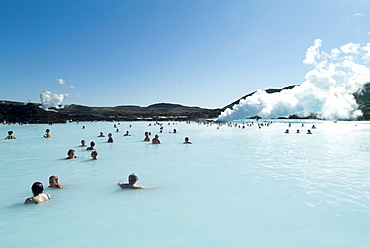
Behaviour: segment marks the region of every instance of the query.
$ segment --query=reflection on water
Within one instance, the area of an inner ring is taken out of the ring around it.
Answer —
[[[370,227],[370,172],[369,168],[370,154],[370,124],[365,122],[305,122],[303,128],[301,121],[293,122],[289,128],[287,123],[274,121],[271,125],[258,127],[257,122],[250,126],[239,123],[235,126],[178,123],[169,125],[164,122],[162,134],[158,125],[147,126],[149,122],[119,123],[120,133],[115,132],[114,123],[105,122],[58,125],[28,125],[0,126],[0,131],[5,137],[8,130],[13,130],[17,140],[4,140],[0,142],[1,156],[1,195],[0,228],[3,237],[0,241],[0,247],[18,247],[42,233],[43,239],[54,247],[119,247],[122,243],[146,247],[321,247],[365,247],[370,241],[368,234]],[[66,189],[45,189],[53,196],[50,202],[33,206],[24,206],[22,201],[31,195],[30,187],[34,181],[42,181],[46,188],[49,175],[58,175],[60,184]],[[121,190],[117,185],[118,181],[126,182],[129,174],[135,172],[139,177],[138,184],[155,188],[146,190],[129,191]],[[99,153],[99,161],[91,161],[90,152],[79,146],[81,139],[95,142]],[[143,141],[145,131],[160,135],[161,145],[155,145]],[[113,133],[114,143],[107,143],[105,138],[97,138],[100,132]],[[64,161],[68,149],[74,149],[78,158]],[[41,138],[48,127],[53,135],[51,139]],[[305,134],[312,124],[316,125],[312,135]],[[193,144],[183,145],[184,137],[189,137]],[[32,242],[28,246],[40,248],[40,244]],[[127,130],[133,135],[128,137],[122,136]],[[302,133],[296,134],[295,129],[301,129]],[[175,127],[179,133],[170,133]],[[292,131],[288,134],[283,132],[288,128]]]

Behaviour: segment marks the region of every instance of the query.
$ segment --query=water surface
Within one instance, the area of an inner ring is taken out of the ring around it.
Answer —
[[[278,122],[260,128],[255,124],[250,126],[240,123],[235,127],[199,124],[174,123],[163,122],[164,132],[159,134],[159,126],[148,122],[95,122],[43,125],[1,125],[0,132],[5,137],[8,130],[13,130],[17,140],[4,140],[0,142],[1,156],[0,247],[119,247],[126,246],[149,247],[301,247],[314,248],[346,247],[367,248],[370,243],[370,142],[370,124],[366,122],[304,122],[297,121],[292,123],[289,134],[283,133],[288,127],[288,123]],[[42,181],[47,188],[49,175],[57,175],[64,189],[45,189],[53,197],[49,202],[36,205],[23,205],[24,200],[31,195],[30,187],[34,181]],[[121,190],[116,183],[120,181],[125,182],[129,174],[134,172],[139,176],[138,184],[154,188],[141,190]],[[95,141],[99,154],[99,161],[92,161],[89,152],[79,146],[80,140]],[[160,135],[161,145],[155,145],[143,141],[145,131]],[[110,131],[115,139],[113,144],[107,143],[107,138],[97,138],[101,130],[106,136]],[[78,159],[64,160],[70,148],[75,149]],[[42,137],[47,128],[51,129],[52,139],[46,139]],[[317,127],[310,136],[306,132],[313,124]],[[187,135],[194,144],[182,144]],[[127,129],[133,136],[123,137]],[[121,132],[116,133],[115,123]],[[294,133],[298,129],[302,130],[300,134]],[[178,133],[169,133],[176,128]]]

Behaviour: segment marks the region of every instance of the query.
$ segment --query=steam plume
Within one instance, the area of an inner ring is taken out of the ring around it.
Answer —
[[[305,58],[302,63],[314,66],[314,69],[308,72],[305,77],[305,81],[299,86],[276,93],[268,94],[263,90],[259,90],[251,96],[241,100],[239,104],[234,105],[232,109],[227,109],[218,117],[218,121],[228,121],[252,117],[257,115],[263,118],[273,118],[287,116],[294,114],[303,117],[315,112],[320,117],[326,119],[348,119],[355,118],[362,115],[361,111],[357,110],[358,106],[354,98],[353,93],[361,91],[366,83],[370,82],[370,71],[369,67],[370,57],[370,43],[363,45],[351,43],[346,44],[338,48],[333,49],[328,53],[320,50],[323,40],[317,39],[312,46],[307,49]]]
[[[62,103],[64,99],[69,95],[67,94],[55,94],[47,90],[45,90],[41,93],[40,97],[43,109],[48,109],[53,107],[57,109],[61,108],[59,107]]]

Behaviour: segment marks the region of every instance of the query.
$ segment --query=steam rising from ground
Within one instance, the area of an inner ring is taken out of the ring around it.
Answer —
[[[41,94],[40,96],[42,105],[42,108],[45,109],[54,108],[59,109],[63,101],[68,95],[69,94],[55,94],[47,90],[44,90]]]
[[[302,84],[291,89],[282,90],[280,93],[267,94],[264,90],[259,90],[251,96],[241,100],[239,104],[234,105],[232,109],[227,109],[218,117],[218,121],[228,121],[252,117],[257,115],[263,118],[273,118],[287,116],[294,114],[303,117],[315,112],[320,118],[329,119],[348,119],[355,118],[362,115],[361,111],[357,110],[358,106],[354,98],[353,94],[363,89],[364,84],[370,82],[370,71],[369,67],[370,57],[370,43],[364,45],[349,43],[338,48],[333,49],[328,53],[320,50],[323,41],[317,38],[312,46],[307,49],[305,59],[302,63],[316,67],[305,75],[306,80]]]
[[[63,100],[68,97],[68,94],[56,94],[51,92],[47,90],[44,90],[40,95],[40,97],[42,105],[41,107],[44,109],[54,108],[58,109],[64,106],[62,104]],[[56,80],[60,85],[64,85],[68,90],[74,88],[74,85],[70,83],[63,79],[56,78]]]

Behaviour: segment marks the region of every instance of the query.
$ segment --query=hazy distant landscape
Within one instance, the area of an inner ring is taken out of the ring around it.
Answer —
[[[230,108],[237,104],[243,99],[251,96],[256,92],[252,92],[223,107],[215,109],[207,109],[205,108],[184,106],[180,104],[164,103],[158,103],[150,105],[146,107],[126,105],[122,106],[106,107],[92,107],[73,104],[64,106],[59,109],[54,108],[47,110],[42,109],[40,103],[26,103],[4,100],[0,101],[0,121],[8,123],[64,123],[67,121],[123,121],[162,120],[175,120],[182,121],[186,120],[213,119],[217,118],[225,109]],[[367,83],[362,92],[357,92],[354,96],[359,107],[363,115],[356,120],[370,120],[370,83]],[[294,114],[287,116],[282,116],[277,118],[291,118],[291,119],[306,118],[317,119],[316,112],[308,116],[298,116]],[[276,93],[286,89],[291,89],[296,86],[288,86],[281,89],[267,89],[266,92],[270,94]],[[246,114],[245,118],[259,118],[259,116],[249,116]]]

